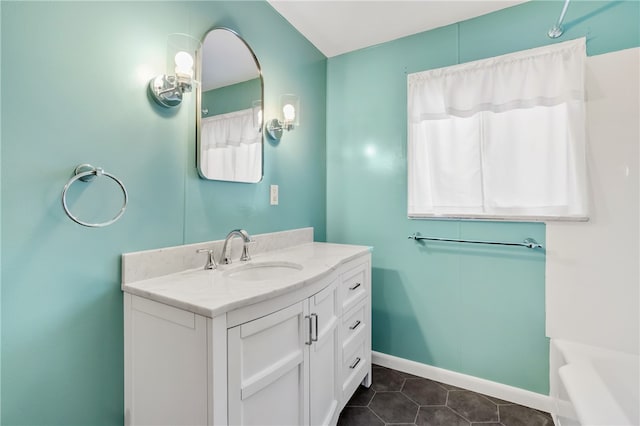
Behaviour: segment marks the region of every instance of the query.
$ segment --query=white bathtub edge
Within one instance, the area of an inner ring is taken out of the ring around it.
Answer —
[[[608,391],[607,386],[601,379],[590,363],[586,362],[567,363],[559,369],[559,375],[574,406],[579,419],[585,425],[633,425],[617,402]]]
[[[596,346],[569,340],[556,338],[552,338],[551,341],[564,357],[567,363],[572,363],[584,361],[589,361],[595,358],[602,358],[628,360],[637,359],[638,355]]]
[[[640,358],[636,355],[568,340],[552,338],[550,345],[551,398],[557,406],[555,411],[571,424],[591,425],[624,426],[640,424],[640,416],[637,404],[640,386],[640,373],[638,369]]]
[[[436,381],[459,387],[539,410],[547,412],[552,412],[553,401],[549,396],[492,381],[413,361],[379,352],[372,351],[372,363]]]

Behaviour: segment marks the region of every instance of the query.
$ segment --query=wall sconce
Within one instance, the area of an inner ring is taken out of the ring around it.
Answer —
[[[291,94],[285,94],[280,97],[281,112],[282,116],[281,119],[275,118],[268,122],[266,128],[268,134],[272,139],[280,141],[284,130],[290,131],[299,126],[300,106],[299,96]]]
[[[200,41],[186,34],[179,34],[177,33],[168,35],[167,50],[167,74],[160,75],[150,81],[149,86],[149,91],[155,102],[164,107],[169,108],[176,107],[182,102],[183,94],[191,91],[193,86],[200,83],[194,79],[194,69],[195,59],[200,49],[201,45]]]

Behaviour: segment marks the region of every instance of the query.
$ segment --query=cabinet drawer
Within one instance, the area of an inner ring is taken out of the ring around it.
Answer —
[[[342,275],[341,292],[342,308],[343,312],[347,311],[357,304],[361,300],[367,296],[367,275],[366,270],[367,264],[363,264],[351,270],[346,272]]]
[[[367,300],[366,298],[352,309],[344,313],[341,328],[341,338],[344,348],[354,342],[364,339],[367,333],[368,333],[369,325],[366,313],[367,311]]]
[[[369,364],[368,353],[365,347],[365,341],[363,340],[355,345],[348,345],[347,348],[353,349],[350,351],[343,351],[342,380],[342,385],[343,397],[348,400],[353,394],[366,375],[369,370]]]

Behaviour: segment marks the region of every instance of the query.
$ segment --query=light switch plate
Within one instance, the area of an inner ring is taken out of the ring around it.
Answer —
[[[278,205],[279,199],[278,189],[278,185],[270,185],[270,205]]]

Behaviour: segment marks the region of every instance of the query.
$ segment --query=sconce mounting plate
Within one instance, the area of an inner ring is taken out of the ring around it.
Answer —
[[[266,128],[268,134],[272,139],[276,140],[280,140],[283,134],[283,126],[280,120],[274,118],[267,123]]]
[[[150,81],[149,86],[149,91],[155,102],[164,107],[171,108],[178,106],[182,101],[183,95],[183,91],[179,84],[176,84],[176,80],[175,76],[160,75]]]

